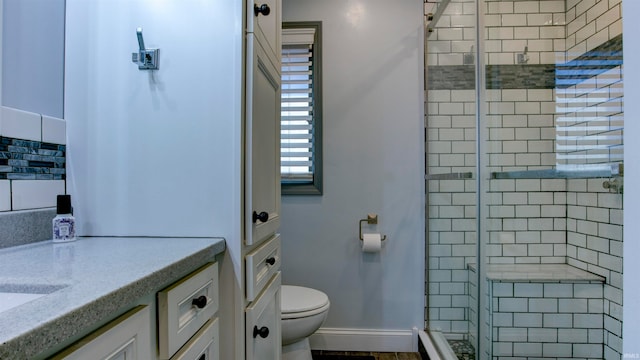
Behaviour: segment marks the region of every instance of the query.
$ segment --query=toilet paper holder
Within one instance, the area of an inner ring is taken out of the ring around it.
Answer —
[[[367,224],[378,224],[378,216],[377,214],[369,213],[368,215],[367,213],[367,217],[368,218],[359,220],[359,238],[362,242],[363,241],[362,226],[363,222],[367,222]],[[386,240],[386,235],[383,235],[382,240],[381,238],[382,241]]]

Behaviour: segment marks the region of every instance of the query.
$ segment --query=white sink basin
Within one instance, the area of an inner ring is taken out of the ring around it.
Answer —
[[[33,300],[46,295],[46,294],[17,293],[4,292],[0,292],[0,313]]]
[[[60,285],[18,284],[0,284],[0,313],[21,305],[66,287],[66,285]]]

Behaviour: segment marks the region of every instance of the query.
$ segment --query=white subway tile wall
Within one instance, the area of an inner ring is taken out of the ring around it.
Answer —
[[[44,208],[56,206],[56,195],[65,193],[65,180],[11,180],[12,196],[12,210],[23,210]]]
[[[475,1],[471,0],[452,0],[449,4],[436,24],[429,24],[433,31],[429,36],[428,51],[428,65],[464,65],[464,54],[473,54],[476,37],[475,24]],[[425,13],[436,13],[438,5],[434,3],[425,3]]]
[[[518,1],[486,0],[485,5],[485,37],[490,45],[486,49],[486,56],[487,64],[496,65],[531,64],[553,64],[560,58],[564,58],[566,29],[566,15],[564,1],[558,0],[530,1]]]
[[[566,61],[570,61],[590,50],[617,36],[622,34],[622,30],[621,1],[595,0],[567,0],[567,10],[566,14],[567,30],[566,45],[567,49],[566,56]]]
[[[66,122],[63,120],[7,107],[1,107],[0,116],[0,136],[4,137],[57,144],[66,144]],[[46,180],[1,179],[0,184],[0,212],[35,209],[52,207],[56,206],[56,195],[65,193],[65,180]],[[10,165],[0,165],[0,173],[6,173],[11,172]]]
[[[492,338],[492,359],[499,360],[517,358],[534,358],[557,359],[566,358],[603,359],[602,334],[604,317],[601,305],[603,301],[602,296],[603,286],[601,282],[513,282],[489,281],[491,296],[488,324]],[[594,306],[589,308],[590,300]]]
[[[0,131],[0,135],[15,138],[29,140],[41,141],[42,129],[42,118],[40,114],[33,113],[3,106],[1,109],[1,115],[2,119]]]
[[[42,142],[57,144],[66,144],[66,123],[64,120],[44,115],[42,117]]]
[[[0,211],[10,211],[11,209],[11,189],[10,184],[12,183],[8,180],[0,180]]]
[[[465,339],[471,330],[469,326],[470,312],[469,308],[470,294],[467,264],[475,261],[476,228],[475,217],[476,194],[474,180],[429,180],[429,241],[428,245],[429,267],[427,271],[429,287],[428,299],[429,323],[425,323],[426,328],[442,330],[452,339]],[[468,105],[474,106],[474,90],[436,90],[428,92],[430,112],[428,119],[429,139],[427,144],[429,153],[428,162],[428,170],[430,174],[442,174],[456,172],[473,172],[475,164],[475,133],[467,134],[466,130],[474,130],[475,116],[465,111]]]
[[[589,310],[597,310],[602,306],[604,315],[604,328],[603,341],[605,349],[604,359],[619,359],[622,352],[622,339],[620,330],[622,325],[622,240],[622,223],[621,218],[623,210],[622,194],[612,193],[601,185],[606,179],[572,179],[567,182],[567,205],[568,209],[567,224],[567,263],[576,267],[601,275],[607,279],[603,289],[603,300],[602,304],[598,302],[589,303]],[[600,293],[592,295],[597,297]]]

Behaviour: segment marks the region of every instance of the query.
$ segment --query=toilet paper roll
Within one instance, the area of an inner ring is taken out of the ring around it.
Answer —
[[[363,235],[363,239],[362,248],[363,252],[375,253],[380,251],[382,246],[382,239],[380,233],[368,233]]]

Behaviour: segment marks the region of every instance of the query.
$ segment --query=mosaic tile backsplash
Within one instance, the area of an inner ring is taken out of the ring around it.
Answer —
[[[54,144],[37,141],[24,140],[0,136],[0,179],[19,180],[65,180],[66,176],[65,168],[66,158],[66,145]]]

